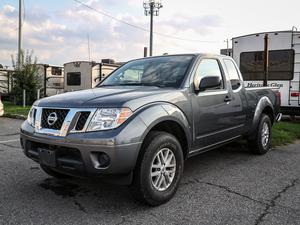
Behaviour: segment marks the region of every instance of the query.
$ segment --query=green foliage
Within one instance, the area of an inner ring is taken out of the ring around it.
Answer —
[[[272,144],[273,146],[284,145],[289,143],[293,143],[296,139],[300,139],[300,123],[298,122],[282,122],[274,124],[272,132]]]
[[[33,51],[29,52],[27,51],[25,56],[23,51],[22,50],[19,64],[12,56],[12,63],[15,71],[13,75],[13,80],[12,93],[15,97],[16,103],[19,104],[17,105],[22,104],[23,94],[23,89],[27,90],[26,91],[26,104],[31,104],[35,101],[37,94],[37,90],[41,88],[41,82],[38,73],[37,59],[35,56],[33,59]]]
[[[9,117],[21,116],[27,116],[29,111],[31,107],[32,106],[27,106],[23,108],[23,106],[19,106],[15,105],[12,103],[7,101],[3,101],[4,109],[4,116]]]

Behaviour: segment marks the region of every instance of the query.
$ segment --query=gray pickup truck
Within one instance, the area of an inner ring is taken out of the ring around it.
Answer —
[[[185,54],[144,58],[131,61],[120,67],[93,89],[62,94],[42,99],[34,103],[26,121],[22,124],[20,138],[25,155],[37,162],[46,173],[57,178],[72,177],[70,176],[102,178],[116,183],[130,185],[135,197],[151,205],[159,205],[169,200],[175,193],[182,175],[185,160],[190,157],[218,147],[240,138],[248,139],[250,151],[256,154],[263,154],[269,151],[270,147],[272,124],[279,119],[280,93],[270,88],[244,88],[242,75],[232,58],[225,56],[198,54]]]

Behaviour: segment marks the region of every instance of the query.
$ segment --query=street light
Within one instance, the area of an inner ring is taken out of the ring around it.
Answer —
[[[145,15],[148,16],[150,15],[150,47],[149,45],[150,51],[150,56],[152,56],[153,50],[153,16],[158,16],[159,14],[159,9],[163,7],[163,6],[160,1],[150,0],[146,1],[145,0],[143,4]]]

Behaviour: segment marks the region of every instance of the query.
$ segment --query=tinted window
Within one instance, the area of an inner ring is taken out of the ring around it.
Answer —
[[[289,49],[287,50],[279,50],[269,51],[269,77],[268,75],[269,80],[292,80],[294,71],[294,50]],[[244,80],[264,80],[264,51],[258,51],[256,52],[245,52],[240,54],[240,68],[243,75]]]
[[[67,85],[74,86],[80,86],[81,84],[81,73],[79,72],[69,72],[71,73],[67,73]]]
[[[219,76],[222,81],[222,83],[221,81],[222,86],[219,87],[219,89],[224,87],[223,86],[223,81],[221,72],[218,61],[215,59],[202,59],[197,69],[196,74],[195,85],[198,86],[199,86],[201,79],[206,76]]]
[[[228,59],[224,59],[224,61],[227,72],[228,75],[231,83],[232,89],[235,90],[239,88],[241,84],[239,75],[237,69],[232,61]]]
[[[166,56],[162,57],[146,58],[132,61],[124,65],[112,73],[108,78],[97,86],[111,85],[115,86],[122,85],[133,85],[148,86],[171,87],[179,87],[182,82],[191,63],[194,57],[195,56],[189,55],[183,55],[179,56]]]

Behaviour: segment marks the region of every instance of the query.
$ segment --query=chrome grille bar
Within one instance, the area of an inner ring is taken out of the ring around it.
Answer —
[[[69,133],[74,133],[83,132],[86,130],[89,123],[92,117],[97,109],[95,108],[63,108],[53,107],[53,109],[53,110],[58,109],[68,109],[69,111],[62,125],[60,130],[48,129],[41,126],[43,107],[34,107],[36,108],[35,127],[35,132],[41,134],[49,135],[54,136],[59,136],[64,137]],[[90,112],[90,114],[82,130],[75,130],[76,122],[77,124],[78,115],[82,112],[88,112],[86,111]],[[52,108],[48,107],[44,107],[51,110]]]

